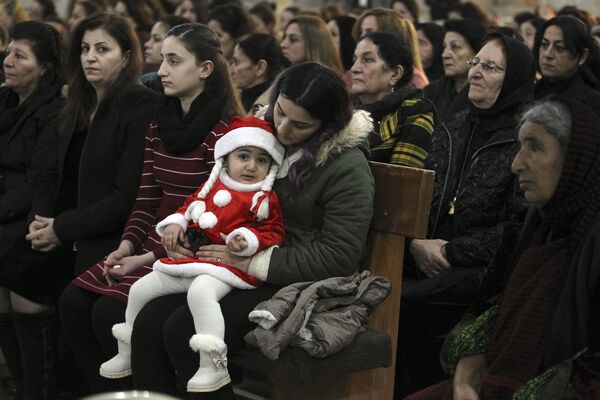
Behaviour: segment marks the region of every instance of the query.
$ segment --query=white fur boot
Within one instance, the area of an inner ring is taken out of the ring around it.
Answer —
[[[132,374],[131,365],[131,340],[132,328],[124,323],[123,323],[113,325],[112,331],[113,335],[118,341],[118,354],[109,360],[103,363],[100,367],[100,375],[106,378],[113,379],[123,378]]]
[[[192,349],[200,353],[200,365],[198,370],[194,376],[188,381],[187,388],[187,392],[211,392],[217,390],[231,382],[227,367],[227,346],[222,340],[215,336],[203,334],[194,334],[189,342]]]

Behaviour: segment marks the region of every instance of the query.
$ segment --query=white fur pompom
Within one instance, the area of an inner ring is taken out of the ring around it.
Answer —
[[[218,220],[215,214],[211,212],[206,212],[199,216],[198,223],[201,229],[208,229],[212,228],[217,224]]]
[[[225,190],[220,190],[214,195],[213,200],[214,204],[219,207],[224,207],[230,203],[232,198],[231,194],[229,191]]]
[[[257,217],[259,221],[261,221],[269,217],[269,199],[267,196],[261,203],[258,209],[257,213]]]
[[[201,214],[205,211],[206,207],[205,202],[201,200],[199,200],[191,203],[188,207],[185,214],[185,218],[194,222],[197,222],[198,219]]]

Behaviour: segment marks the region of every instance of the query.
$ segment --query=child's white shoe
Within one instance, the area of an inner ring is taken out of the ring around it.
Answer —
[[[220,339],[212,335],[195,334],[190,341],[190,345],[192,349],[199,352],[200,356],[200,367],[194,376],[188,381],[187,388],[187,392],[211,392],[217,390],[231,382],[227,367],[227,348],[225,343]]]
[[[130,344],[131,338],[131,328],[124,323],[122,324],[117,324],[113,326],[113,334],[118,342],[118,354],[111,359],[103,363],[100,367],[99,373],[102,376],[109,379],[117,379],[132,375],[131,364],[131,348]]]

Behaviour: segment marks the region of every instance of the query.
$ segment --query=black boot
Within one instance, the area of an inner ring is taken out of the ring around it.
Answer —
[[[57,346],[57,319],[54,310],[35,314],[13,313],[12,316],[20,344],[23,375],[24,400],[55,400],[55,394]]]
[[[21,400],[23,395],[23,380],[21,364],[21,357],[18,340],[13,321],[9,314],[0,314],[0,348],[4,356],[10,377],[3,378],[2,383],[3,386],[10,386],[5,388],[14,394],[14,400]]]

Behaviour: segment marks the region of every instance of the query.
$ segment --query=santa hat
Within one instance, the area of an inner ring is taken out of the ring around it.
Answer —
[[[253,209],[256,207],[259,220],[266,218],[268,215],[268,197],[265,192],[271,191],[276,175],[283,161],[285,153],[285,149],[281,143],[276,138],[271,125],[267,122],[263,120],[252,116],[243,118],[235,116],[232,120],[225,135],[220,138],[216,143],[214,152],[215,160],[215,164],[207,181],[198,195],[198,198],[205,199],[219,176],[224,164],[224,158],[233,151],[241,147],[248,146],[252,146],[260,148],[264,150],[272,157],[273,161],[269,171],[262,184],[258,193],[256,193],[253,199]]]

